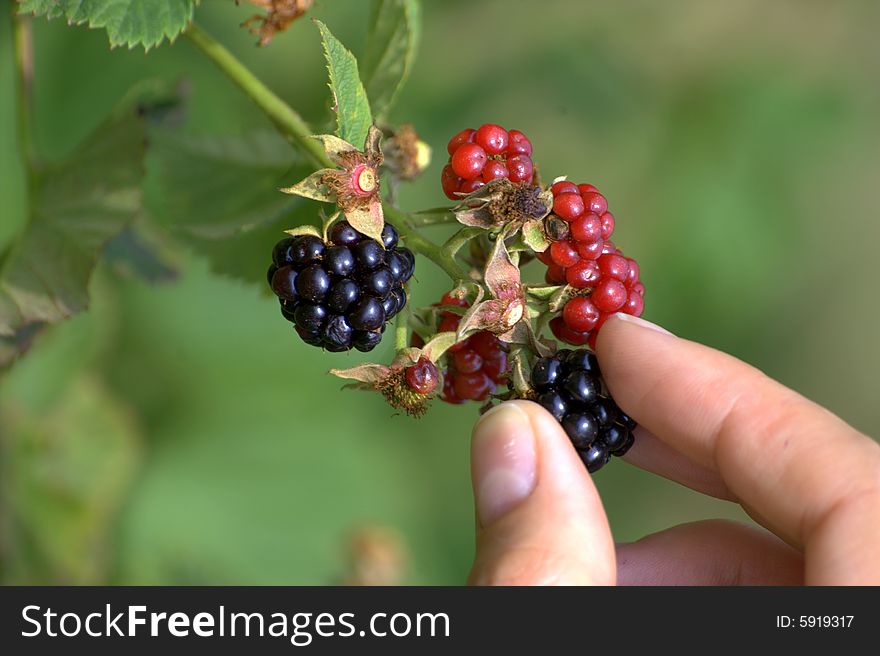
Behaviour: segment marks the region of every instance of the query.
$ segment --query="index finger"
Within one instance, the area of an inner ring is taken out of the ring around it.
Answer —
[[[604,325],[597,343],[597,353],[608,388],[622,408],[657,437],[704,466],[716,469],[727,486],[757,519],[789,541],[805,547],[808,583],[880,582],[880,447],[831,413],[737,359],[713,349],[652,329],[648,323],[618,314]]]

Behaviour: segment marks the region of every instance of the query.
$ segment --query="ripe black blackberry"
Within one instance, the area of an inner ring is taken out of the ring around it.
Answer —
[[[304,342],[334,352],[350,350],[370,351],[378,345],[387,322],[403,309],[408,299],[404,286],[413,275],[415,259],[411,251],[398,245],[398,234],[392,225],[385,223],[381,243],[358,232],[344,219],[331,228],[327,241],[311,235],[284,238],[275,245],[267,276],[271,289],[279,299],[283,317],[293,323],[297,333]]]
[[[632,445],[634,440],[632,432],[636,425],[630,417],[621,411],[603,385],[597,359],[592,351],[584,349],[574,350],[560,350],[551,358],[542,358],[536,361],[531,372],[531,383],[537,395],[536,401],[546,409],[559,421],[590,473],[596,472],[609,461],[611,456],[623,456]]]

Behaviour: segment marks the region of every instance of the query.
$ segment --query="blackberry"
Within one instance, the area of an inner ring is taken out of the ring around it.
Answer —
[[[531,383],[537,394],[535,400],[558,420],[590,473],[596,472],[608,462],[611,456],[623,456],[635,441],[632,432],[636,425],[635,421],[619,409],[603,384],[597,358],[592,351],[585,349],[572,350],[560,350],[551,358],[540,358],[534,364],[531,371]]]
[[[334,352],[346,351],[354,348],[364,352],[372,350],[380,343],[386,322],[402,310],[408,301],[404,286],[414,274],[415,258],[411,251],[398,245],[398,233],[389,223],[384,226],[380,242],[361,234],[343,219],[332,226],[326,241],[312,235],[283,238],[272,250],[272,263],[267,271],[267,281],[274,294],[279,298],[282,316],[294,324],[295,331],[304,342]]]

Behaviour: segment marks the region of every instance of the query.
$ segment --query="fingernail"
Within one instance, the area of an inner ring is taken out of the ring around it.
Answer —
[[[637,317],[620,312],[613,314],[613,318],[648,329],[667,335],[672,335],[674,334],[660,326]]]
[[[477,514],[481,525],[486,526],[515,507],[531,494],[536,484],[536,453],[535,438],[528,415],[515,403],[503,403],[486,413],[475,426],[472,441],[472,472]]]

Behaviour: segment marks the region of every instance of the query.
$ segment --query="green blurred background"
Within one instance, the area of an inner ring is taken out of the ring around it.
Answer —
[[[529,134],[545,179],[564,174],[603,189],[618,220],[616,241],[640,261],[647,290],[647,317],[682,335],[729,351],[833,410],[865,432],[880,436],[878,392],[880,299],[874,249],[880,238],[880,42],[876,37],[880,3],[844,0],[615,2],[426,0],[421,54],[391,118],[413,123],[438,154],[424,178],[402,192],[400,206],[412,210],[445,203],[438,182],[449,135],[490,120]],[[477,408],[435,405],[421,422],[394,415],[378,396],[345,391],[324,371],[368,359],[360,354],[324,354],[300,344],[260,285],[211,273],[204,256],[170,245],[175,281],[150,285],[102,264],[92,282],[92,310],[49,330],[0,383],[2,578],[5,582],[77,582],[147,584],[324,584],[346,577],[349,535],[360,526],[385,527],[398,534],[406,553],[405,583],[459,584],[467,574],[473,549],[467,442]],[[187,79],[192,87],[187,133],[241,135],[268,125],[251,104],[183,38],[149,53],[108,49],[105,33],[36,19],[35,122],[38,148],[49,158],[61,157],[96,126],[131,85],[142,78]],[[206,0],[196,18],[311,121],[323,118],[329,100],[317,30],[304,19],[264,50],[238,24],[254,11],[227,1]],[[677,523],[715,516],[745,518],[740,510],[617,462],[595,476],[617,540],[630,540]],[[0,241],[4,248],[23,222],[23,178],[15,156],[10,31],[5,19],[0,28]],[[313,11],[356,53],[362,51],[368,3],[358,0],[321,0]],[[449,284],[431,264],[423,262],[413,296],[419,306],[434,302]],[[232,244],[222,257],[250,258]],[[390,343],[373,354],[387,361]]]

